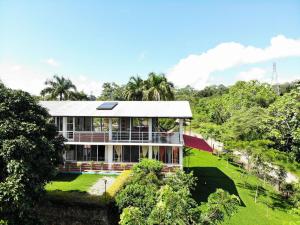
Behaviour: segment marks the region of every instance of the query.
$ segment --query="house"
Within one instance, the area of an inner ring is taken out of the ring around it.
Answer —
[[[60,166],[60,170],[73,172],[77,171],[98,170],[112,170],[116,171],[130,168],[133,164],[138,162],[143,158],[156,159],[164,162],[164,171],[169,171],[175,168],[182,168],[183,162],[183,148],[184,144],[183,135],[185,120],[191,119],[192,115],[189,102],[185,101],[76,101],[41,101],[40,104],[47,109],[53,118],[59,133],[65,137],[66,151],[64,155],[64,165]],[[166,121],[166,119],[175,121],[175,127],[169,130],[162,130],[160,125],[162,121]]]

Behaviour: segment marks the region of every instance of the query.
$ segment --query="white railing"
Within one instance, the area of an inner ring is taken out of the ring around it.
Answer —
[[[180,138],[179,132],[139,132],[117,131],[112,131],[111,138],[108,131],[104,132],[90,131],[70,131],[62,132],[62,131],[58,133],[62,135],[70,142],[106,142],[104,143],[111,142],[119,142],[142,143],[155,143],[178,144],[182,144],[182,138]]]

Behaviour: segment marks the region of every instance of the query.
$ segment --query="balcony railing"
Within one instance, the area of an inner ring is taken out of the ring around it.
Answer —
[[[85,131],[68,131],[64,132],[58,132],[66,138],[68,142],[102,142],[106,143],[110,142],[125,143],[155,143],[178,144],[182,143],[179,132],[154,132],[150,133],[150,139],[148,132],[131,132],[123,131],[125,132],[118,131],[112,132],[111,139],[109,133],[109,132]]]

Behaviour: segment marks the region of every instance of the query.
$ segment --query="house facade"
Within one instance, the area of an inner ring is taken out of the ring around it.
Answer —
[[[48,110],[53,119],[59,133],[65,137],[65,142],[66,150],[64,156],[64,163],[60,168],[61,171],[68,172],[76,172],[110,170],[117,171],[131,168],[134,163],[138,163],[142,158],[156,159],[164,162],[164,171],[170,171],[176,168],[182,168],[183,162],[183,149],[184,143],[183,136],[185,120],[191,119],[192,115],[188,101],[114,101],[110,102],[106,101],[41,101],[40,104]],[[167,129],[162,125],[170,124]]]

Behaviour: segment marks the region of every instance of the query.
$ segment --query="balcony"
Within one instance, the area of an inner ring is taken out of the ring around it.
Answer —
[[[182,140],[180,136],[179,132],[154,132],[150,133],[150,139],[148,132],[119,132],[121,131],[112,132],[111,139],[109,133],[109,132],[85,131],[68,131],[64,132],[58,132],[62,135],[67,139],[67,142],[90,142],[113,143],[151,143],[174,144],[182,144]]]

